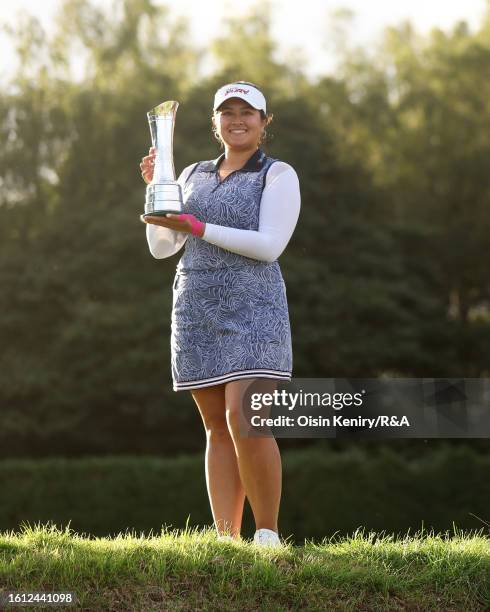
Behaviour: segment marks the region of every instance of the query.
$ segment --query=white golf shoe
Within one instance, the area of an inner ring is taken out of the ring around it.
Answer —
[[[272,530],[265,528],[261,528],[256,531],[254,537],[254,543],[264,546],[283,547],[279,537],[278,533]]]

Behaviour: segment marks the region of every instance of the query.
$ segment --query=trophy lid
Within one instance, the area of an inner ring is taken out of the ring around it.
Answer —
[[[176,101],[165,101],[150,110],[147,114],[148,118],[153,117],[171,116],[175,116],[179,103]]]

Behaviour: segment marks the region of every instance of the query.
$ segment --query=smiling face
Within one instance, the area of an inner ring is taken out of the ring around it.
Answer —
[[[253,149],[256,148],[260,139],[262,132],[266,125],[268,119],[262,119],[259,111],[240,98],[230,98],[221,104],[215,112],[213,116],[213,124],[216,128],[218,134],[224,142],[226,147],[241,150]]]

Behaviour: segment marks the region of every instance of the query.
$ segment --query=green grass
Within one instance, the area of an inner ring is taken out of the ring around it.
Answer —
[[[275,610],[386,610],[484,611],[490,609],[490,539],[480,533],[462,534],[455,527],[453,534],[419,533],[401,538],[372,533],[366,534],[361,528],[345,539],[333,538],[319,542],[305,541],[304,546],[285,545],[283,549],[266,549],[246,540],[235,542],[218,542],[213,528],[176,530],[163,529],[159,537],[123,533],[113,538],[84,537],[67,528],[63,531],[52,525],[31,527],[23,523],[20,533],[0,533],[0,591],[73,591],[79,600],[76,606],[54,608],[60,610],[78,609],[111,611],[192,610]],[[25,610],[49,609],[31,606],[21,608]]]

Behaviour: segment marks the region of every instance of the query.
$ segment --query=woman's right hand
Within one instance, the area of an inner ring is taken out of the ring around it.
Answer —
[[[141,175],[144,181],[148,184],[152,181],[153,177],[156,152],[155,147],[151,147],[149,150],[149,155],[143,157],[141,163],[140,162]]]

